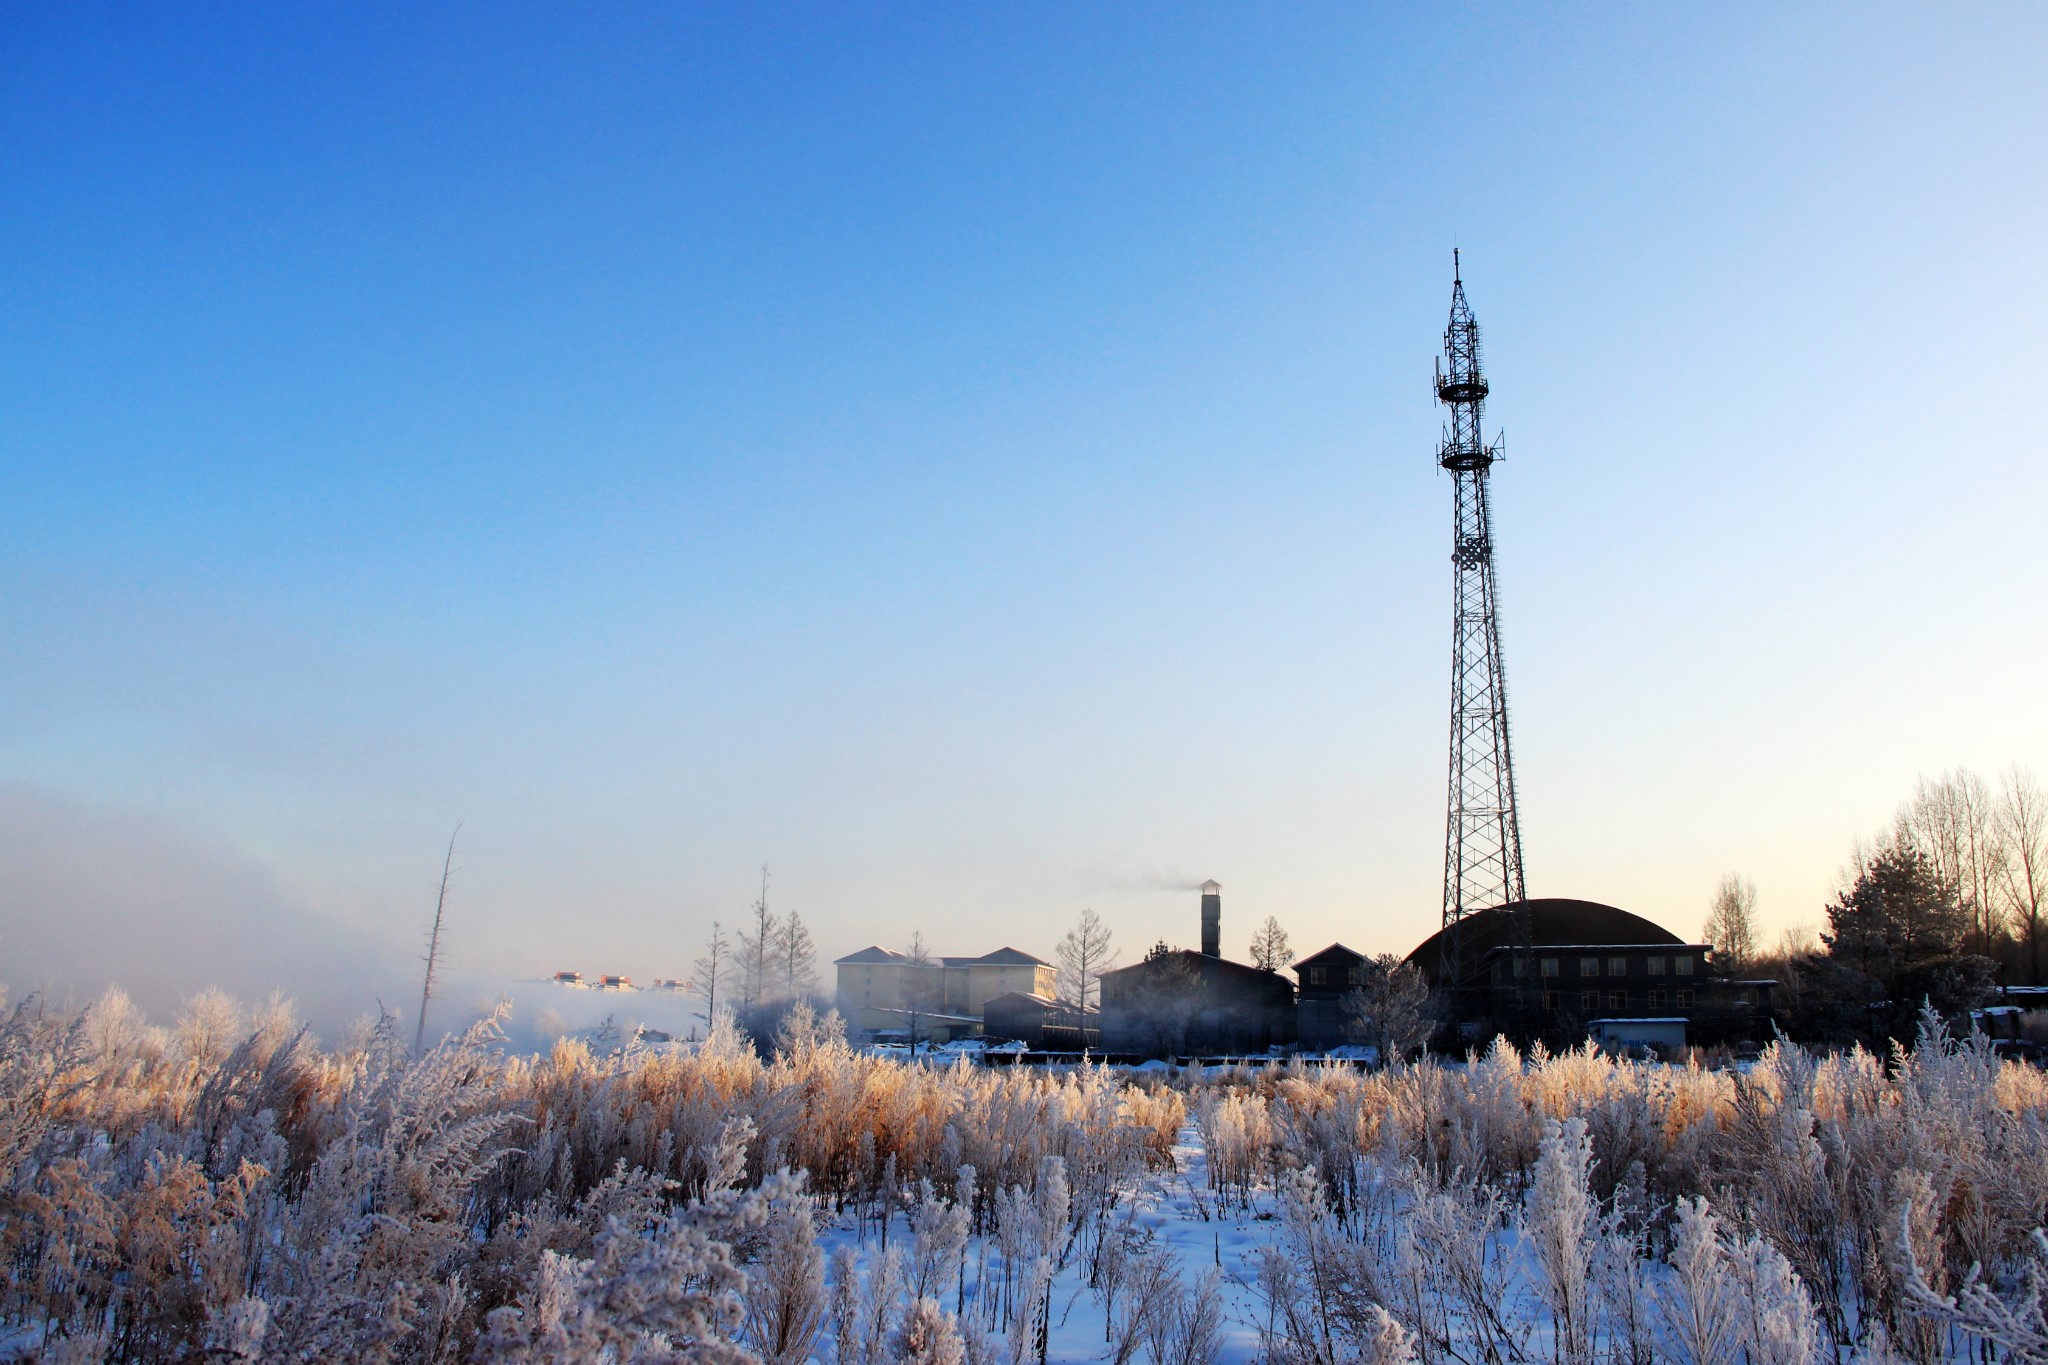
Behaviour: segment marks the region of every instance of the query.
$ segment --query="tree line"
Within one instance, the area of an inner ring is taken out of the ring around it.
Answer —
[[[1825,930],[1787,929],[1772,948],[1764,947],[1756,923],[1755,885],[1735,874],[1723,878],[1713,898],[1705,929],[1719,973],[1773,978],[1782,992],[1783,1022],[1792,1036],[1810,1041],[1883,1043],[1910,1035],[1923,1004],[1954,1020],[1992,1001],[2000,985],[2042,985],[2043,916],[2048,892],[2048,802],[2031,771],[2014,765],[1992,782],[1964,768],[1921,780],[1883,834],[1856,843],[1836,893],[1825,909]]]
[[[714,1025],[721,1007],[731,1012],[748,1032],[759,1038],[772,1035],[782,1016],[794,1002],[810,1000],[819,993],[816,943],[796,909],[780,915],[771,910],[769,900],[770,869],[763,867],[760,896],[749,908],[748,919],[734,938],[728,936],[721,921],[714,919],[703,955],[695,961],[693,985],[706,1000],[706,1026]]]

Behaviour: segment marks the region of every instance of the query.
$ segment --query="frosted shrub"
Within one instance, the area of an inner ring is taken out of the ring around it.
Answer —
[[[1587,1183],[1592,1150],[1584,1119],[1573,1117],[1562,1121],[1548,1120],[1525,1204],[1522,1234],[1531,1247],[1536,1270],[1536,1290],[1553,1318],[1558,1359],[1570,1365],[1582,1365],[1591,1358],[1593,1317],[1590,1300],[1596,1211]]]
[[[1170,1255],[1157,1246],[1142,1246],[1112,1254],[1112,1268],[1105,1273],[1103,1295],[1109,1360],[1115,1365],[1129,1365],[1163,1316],[1170,1314],[1177,1287],[1177,1273]]]
[[[1928,1284],[1923,1270],[1910,1255],[1910,1242],[1901,1239],[1908,1302],[1914,1312],[1954,1326],[1995,1344],[2019,1365],[2048,1365],[2048,1231],[2036,1228],[2030,1241],[2029,1255],[2011,1286],[2003,1294],[1984,1281],[1981,1267],[1973,1267],[1955,1296],[1942,1295]]]
[[[939,1297],[948,1285],[959,1280],[969,1235],[969,1220],[966,1210],[938,1197],[928,1180],[921,1184],[921,1196],[911,1215],[912,1244],[908,1289],[912,1301]],[[973,1173],[969,1172],[965,1182],[971,1195]]]
[[[1511,1307],[1512,1261],[1496,1236],[1505,1225],[1505,1200],[1497,1189],[1453,1179],[1437,1188],[1418,1175],[1411,1188],[1408,1216],[1399,1224],[1387,1306],[1415,1338],[1418,1357],[1424,1364],[1444,1358],[1464,1359],[1463,1351],[1474,1350],[1486,1361],[1514,1360],[1525,1355],[1529,1330]]]
[[[788,1194],[777,1202],[767,1221],[766,1237],[758,1259],[750,1271],[745,1296],[747,1332],[761,1358],[772,1365],[797,1365],[807,1359],[823,1327],[827,1309],[824,1281],[824,1258],[817,1246],[811,1204],[801,1193],[801,1180],[791,1180]]]
[[[1719,1236],[1719,1220],[1703,1198],[1679,1203],[1673,1229],[1669,1276],[1658,1293],[1665,1333],[1666,1348],[1677,1365],[1732,1365],[1742,1345],[1736,1282],[1730,1260]]]
[[[704,1365],[747,1365],[758,1358],[732,1341],[742,1312],[743,1272],[731,1264],[725,1248],[681,1220],[669,1220],[649,1234],[612,1224],[598,1240],[595,1258],[586,1262],[545,1253],[538,1282],[517,1306],[494,1309],[479,1344],[478,1357],[486,1365],[597,1365],[606,1360],[700,1362]]]
[[[1820,1357],[1824,1337],[1811,1300],[1786,1258],[1761,1237],[1751,1235],[1731,1247],[1730,1260],[1739,1309],[1740,1335],[1748,1365],[1813,1365]]]
[[[1378,1301],[1372,1250],[1345,1239],[1326,1207],[1320,1181],[1312,1171],[1299,1168],[1282,1178],[1279,1193],[1280,1237],[1261,1256],[1258,1267],[1259,1291],[1267,1306],[1268,1320],[1263,1332],[1267,1356],[1280,1362],[1331,1363],[1353,1359],[1352,1349],[1384,1338],[1387,1315]],[[1410,1343],[1410,1335],[1402,1328],[1399,1339]]]
[[[1175,1275],[1162,1278],[1163,1291],[1146,1317],[1145,1340],[1151,1365],[1213,1365],[1221,1351],[1223,1314],[1220,1292],[1221,1275],[1212,1268],[1193,1287],[1184,1286]]]
[[[946,1312],[933,1298],[921,1297],[914,1300],[892,1344],[894,1349],[893,1360],[901,1365],[961,1365],[965,1357],[965,1344],[953,1315]]]
[[[1204,1096],[1196,1112],[1207,1159],[1209,1183],[1222,1203],[1249,1209],[1251,1197],[1270,1165],[1274,1132],[1264,1098],[1254,1093],[1234,1092]]]

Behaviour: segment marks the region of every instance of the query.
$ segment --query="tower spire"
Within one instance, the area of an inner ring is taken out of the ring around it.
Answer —
[[[1488,386],[1481,367],[1479,329],[1463,290],[1460,254],[1454,247],[1454,286],[1443,354],[1436,367],[1436,397],[1451,411],[1437,458],[1455,482],[1453,659],[1443,921],[1448,930],[1474,911],[1518,903],[1526,899],[1499,632],[1487,475],[1500,449],[1484,440],[1481,423]],[[1446,984],[1455,991],[1469,965],[1458,961],[1456,932],[1444,935]]]

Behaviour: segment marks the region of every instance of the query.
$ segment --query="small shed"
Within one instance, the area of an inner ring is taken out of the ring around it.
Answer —
[[[1642,1017],[1638,1018],[1598,1018],[1588,1021],[1589,1036],[1594,1043],[1604,1050],[1626,1051],[1648,1048],[1664,1054],[1682,1053],[1687,1045],[1687,1019],[1683,1017]]]
[[[990,1038],[1018,1040],[1034,1051],[1079,1051],[1099,1045],[1097,1011],[1091,1009],[1078,1017],[1072,1006],[1047,995],[1014,991],[991,998],[983,1006],[984,1035]]]

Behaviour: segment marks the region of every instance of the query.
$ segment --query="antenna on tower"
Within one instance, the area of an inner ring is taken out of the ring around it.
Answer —
[[[1507,703],[1499,634],[1488,475],[1500,451],[1482,437],[1483,403],[1489,391],[1480,362],[1479,329],[1463,290],[1460,252],[1454,246],[1454,291],[1436,382],[1437,398],[1451,413],[1438,454],[1439,465],[1454,475],[1454,638],[1440,984],[1457,1004],[1472,965],[1460,960],[1461,921],[1477,911],[1500,909],[1516,915],[1512,939],[1523,947],[1529,940],[1521,842],[1510,748]]]

